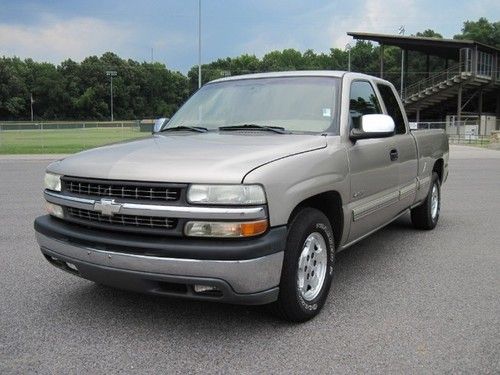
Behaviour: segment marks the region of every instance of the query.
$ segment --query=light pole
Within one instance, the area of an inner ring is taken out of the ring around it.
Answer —
[[[404,49],[402,49],[401,52],[401,76],[400,91],[401,99],[403,99],[403,95],[404,79]],[[401,25],[399,29],[399,35],[400,35],[404,36],[405,30],[405,26],[403,25]]]
[[[352,48],[350,44],[348,42],[345,47],[345,49],[348,53],[348,70],[350,73],[351,69],[351,48]]]
[[[110,106],[111,118],[111,122],[115,121],[114,120],[113,109],[113,77],[117,76],[117,72],[115,71],[106,71],[106,75],[110,77]]]
[[[201,88],[202,84],[201,67],[201,0],[198,0],[198,28],[198,36],[199,40],[198,47],[198,88]]]

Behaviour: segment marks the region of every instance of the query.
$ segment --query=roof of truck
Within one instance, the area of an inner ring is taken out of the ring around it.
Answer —
[[[259,73],[240,75],[227,77],[214,80],[209,83],[246,79],[270,78],[283,77],[297,77],[309,76],[332,77],[340,78],[347,73],[362,77],[372,77],[361,73],[355,73],[343,71],[317,70],[305,70],[303,71],[285,71],[277,72]]]

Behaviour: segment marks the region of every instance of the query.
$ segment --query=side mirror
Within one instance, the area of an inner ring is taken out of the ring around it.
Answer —
[[[168,123],[169,119],[170,118],[160,118],[156,120],[155,121],[152,129],[152,133],[154,134],[157,133]]]
[[[390,116],[382,114],[368,114],[361,116],[360,122],[360,129],[355,128],[351,130],[350,135],[350,139],[354,141],[359,139],[380,138],[389,137],[393,135],[395,130],[395,124],[393,118]]]

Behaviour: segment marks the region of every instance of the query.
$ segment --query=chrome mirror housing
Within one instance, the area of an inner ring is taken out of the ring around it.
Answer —
[[[369,114],[361,116],[360,122],[360,128],[351,129],[350,136],[351,141],[352,140],[374,138],[380,138],[389,137],[394,135],[395,129],[395,124],[393,118],[390,116],[382,114]]]

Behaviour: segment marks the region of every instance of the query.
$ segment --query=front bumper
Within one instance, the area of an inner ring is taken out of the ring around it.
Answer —
[[[243,304],[263,304],[273,302],[278,296],[286,232],[286,228],[274,228],[265,235],[255,239],[226,241],[166,239],[159,240],[146,235],[140,242],[138,235],[116,234],[75,226],[47,216],[42,216],[35,221],[36,237],[42,252],[51,263],[71,273],[96,282],[123,289],[152,294]],[[194,285],[217,287],[217,292],[199,293],[194,292]],[[171,256],[179,253],[179,248],[174,245],[178,243],[189,257]],[[239,254],[239,259],[233,259],[235,254]]]

